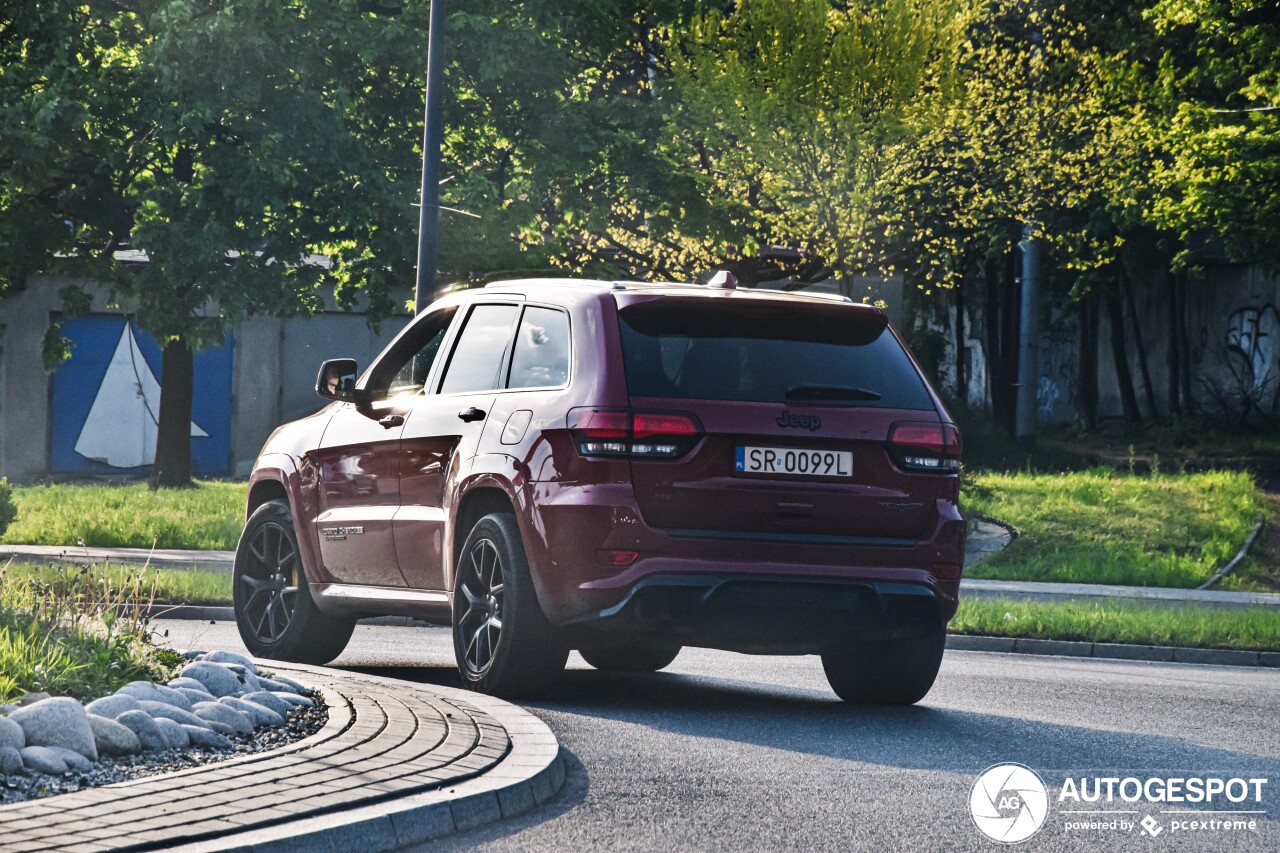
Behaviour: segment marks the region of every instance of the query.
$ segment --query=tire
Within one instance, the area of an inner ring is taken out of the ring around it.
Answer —
[[[465,687],[487,694],[509,698],[521,698],[543,694],[562,674],[569,651],[560,632],[548,622],[536,597],[516,519],[508,513],[495,513],[484,516],[472,527],[461,550],[455,572],[452,629],[456,662]]]
[[[663,669],[672,663],[681,651],[681,646],[656,646],[630,645],[619,643],[596,643],[579,648],[580,655],[593,667],[598,670],[614,672],[655,672]]]
[[[273,500],[262,505],[251,515],[238,543],[233,567],[233,603],[238,630],[247,649],[256,657],[317,665],[326,664],[342,653],[354,630],[355,620],[326,615],[318,610],[311,596],[290,508],[285,500]]]
[[[831,687],[843,701],[854,704],[909,705],[919,702],[930,690],[935,680],[942,660],[946,635],[944,622],[937,620],[915,636],[893,641],[866,643],[830,650],[822,654],[823,667]]]

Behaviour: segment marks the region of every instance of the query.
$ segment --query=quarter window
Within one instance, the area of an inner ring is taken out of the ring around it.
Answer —
[[[511,370],[507,388],[546,388],[563,386],[568,379],[569,365],[569,330],[568,317],[563,311],[532,306],[525,309],[515,341]]]

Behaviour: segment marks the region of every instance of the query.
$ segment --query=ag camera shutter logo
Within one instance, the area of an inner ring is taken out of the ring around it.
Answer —
[[[1049,804],[1047,791],[1043,781],[1033,770],[1020,764],[1006,763],[989,767],[976,780],[970,795],[970,811],[975,824],[982,833],[994,841],[1011,844],[1026,840],[1040,830],[1046,820]]]

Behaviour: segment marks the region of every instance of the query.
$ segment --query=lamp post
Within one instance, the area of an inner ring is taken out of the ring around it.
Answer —
[[[436,284],[439,211],[439,180],[443,124],[441,112],[444,55],[445,47],[445,0],[430,0],[427,71],[425,103],[422,178],[420,194],[419,237],[415,291],[415,312],[423,312],[432,300]]]

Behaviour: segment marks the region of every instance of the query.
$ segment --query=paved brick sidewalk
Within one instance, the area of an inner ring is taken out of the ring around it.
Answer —
[[[329,722],[317,734],[278,750],[168,774],[0,808],[0,851],[90,851],[160,849],[268,828],[385,801],[408,794],[450,788],[493,769],[512,749],[512,738],[494,716],[462,700],[354,674],[270,663],[266,667],[288,673],[321,690],[329,709]]]

